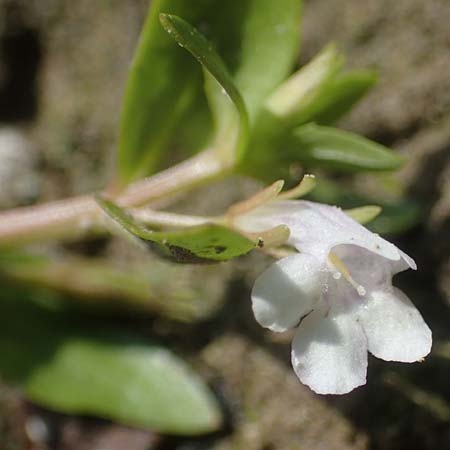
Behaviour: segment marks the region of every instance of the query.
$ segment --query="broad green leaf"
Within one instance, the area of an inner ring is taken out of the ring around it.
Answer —
[[[179,263],[209,263],[225,261],[247,253],[258,245],[257,240],[252,240],[230,229],[220,225],[210,224],[186,228],[176,231],[152,231],[135,221],[128,212],[108,200],[97,198],[98,203],[109,217],[125,231],[141,241],[152,243],[152,248],[164,256]]]
[[[219,135],[224,143],[219,150],[225,160],[230,159],[232,163],[242,151],[246,143],[248,132],[248,117],[246,107],[240,93],[236,87],[227,68],[221,58],[214,49],[212,44],[195,28],[179,17],[167,14],[160,14],[160,20],[165,29],[175,40],[180,46],[186,48],[202,65],[206,72],[206,83],[213,114],[216,120]],[[238,119],[234,117],[234,111],[231,107],[230,100],[236,109]]]
[[[118,171],[118,184],[122,186],[140,177],[153,172],[167,162],[169,153],[175,143],[178,155],[188,155],[206,145],[212,130],[205,98],[201,96],[203,83],[200,67],[189,55],[176,45],[159,24],[159,13],[175,14],[182,17],[205,34],[225,60],[246,103],[251,118],[255,117],[263,101],[276,86],[289,74],[296,60],[300,39],[301,0],[244,0],[237,2],[225,2],[217,0],[201,0],[194,2],[183,0],[154,0],[142,32],[126,88],[119,140]]]
[[[327,86],[336,74],[341,70],[344,60],[338,53],[334,45],[328,45],[310,62],[295,73],[281,85],[278,88],[267,100],[265,104],[266,108],[276,116],[283,119],[283,121],[293,125],[299,125],[311,121],[311,119],[321,108],[323,103],[327,101]]]
[[[294,130],[291,137],[286,144],[286,157],[291,160],[300,162],[308,167],[320,167],[350,171],[359,171],[363,170],[374,171],[382,171],[395,170],[401,167],[403,159],[387,148],[359,135],[335,128],[308,124]]]
[[[4,294],[0,301],[0,373],[3,379],[20,387],[29,399],[43,406],[70,414],[92,415],[109,419],[128,425],[150,429],[157,432],[192,435],[215,431],[221,424],[221,414],[217,404],[208,389],[186,364],[164,347],[123,332],[119,333],[98,323],[83,324],[60,313],[47,311],[22,298],[10,298]]]
[[[378,75],[376,72],[367,70],[354,70],[337,76],[331,80],[322,93],[321,98],[322,102],[311,117],[311,120],[320,124],[331,124],[341,117],[346,113],[374,87],[378,80]]]
[[[264,101],[283,80],[290,74],[297,60],[300,44],[300,40],[302,9],[302,0],[247,0],[233,3],[243,4],[244,16],[239,19],[241,24],[239,48],[233,59],[239,63],[231,66],[236,68],[234,75],[236,84],[243,95],[252,122],[257,115]],[[222,39],[227,40],[226,33]]]
[[[185,113],[195,100],[198,90],[195,86],[201,83],[201,72],[195,63],[182,49],[173,46],[173,42],[160,25],[158,17],[161,7],[177,8],[181,13],[188,12],[190,5],[182,0],[155,0],[152,5],[142,31],[130,71],[125,93],[119,140],[118,161],[118,182],[123,185],[148,174],[158,166],[159,158],[171,140],[176,128],[180,123]]]

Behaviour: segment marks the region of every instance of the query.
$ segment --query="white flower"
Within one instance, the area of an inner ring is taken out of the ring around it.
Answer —
[[[342,394],[366,383],[367,351],[379,358],[389,361],[413,362],[421,359],[429,353],[431,348],[431,332],[418,311],[403,292],[392,286],[392,276],[409,268],[416,269],[415,262],[395,246],[360,225],[338,208],[305,201],[279,201],[275,200],[237,218],[237,226],[248,231],[258,232],[280,224],[288,225],[291,232],[288,243],[301,252],[277,261],[256,280],[252,293],[253,310],[258,323],[274,331],[281,332],[297,327],[292,346],[292,364],[299,379],[318,394]]]

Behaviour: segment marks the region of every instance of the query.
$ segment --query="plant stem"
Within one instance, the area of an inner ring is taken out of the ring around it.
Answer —
[[[85,195],[34,206],[17,208],[0,214],[0,247],[12,247],[55,239],[75,239],[88,235],[98,233],[104,230],[103,219],[103,213],[91,195]],[[230,169],[216,157],[216,153],[211,150],[207,150],[175,166],[146,179],[135,182],[113,199],[122,206],[129,207],[141,206],[197,186],[225,174]]]
[[[34,206],[17,208],[0,214],[0,247],[12,247],[49,240],[56,239],[78,238],[93,232],[98,218],[100,211],[93,197],[89,196],[81,196]]]
[[[207,150],[179,164],[161,172],[149,178],[138,181],[130,185],[122,194],[118,196],[117,201],[121,206],[141,206],[179,192],[202,184],[223,175],[229,170],[221,160],[217,157],[217,153],[213,150]]]
[[[197,226],[209,223],[215,223],[217,222],[216,218],[200,216],[195,216],[165,212],[141,208],[139,209],[133,209],[129,210],[133,217],[144,223],[152,226],[181,227],[188,227]]]

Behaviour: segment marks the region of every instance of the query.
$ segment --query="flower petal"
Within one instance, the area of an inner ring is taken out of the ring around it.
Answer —
[[[393,261],[370,251],[360,246],[344,244],[333,248],[332,252],[341,260],[351,276],[356,282],[364,287],[367,292],[372,291],[392,289],[392,278],[395,274],[405,270],[411,267],[404,256],[414,263],[414,261],[401,251],[402,258],[397,261]]]
[[[343,244],[353,244],[367,249],[372,252],[394,261],[400,260],[401,255],[397,247],[364,227],[349,217],[339,208],[323,204],[300,200],[302,201],[273,201],[261,206],[237,219],[237,225],[246,231],[259,231],[273,227],[277,225],[284,224],[290,228],[291,234],[288,242],[302,252],[313,254],[320,258],[329,253],[333,247]]]
[[[417,270],[417,266],[413,258],[412,258],[401,250],[399,250],[401,257],[404,262],[408,267],[401,268],[401,269],[394,273],[397,273],[408,268],[410,268],[413,270]]]
[[[322,264],[315,257],[305,254],[295,254],[274,263],[258,277],[252,291],[252,304],[255,318],[261,325],[274,331],[281,332],[296,326],[302,317],[310,312],[313,308],[314,304],[320,296],[321,278],[324,274],[321,270]]]
[[[387,361],[412,362],[417,361],[426,356],[431,351],[432,337],[431,332],[419,312],[404,293],[395,287],[392,291],[373,291],[365,306],[360,309],[359,315],[361,323],[367,337],[369,351],[375,356]]]
[[[344,313],[334,316],[330,314],[324,317],[322,311],[314,311],[302,321],[293,341],[292,348],[292,364],[299,379],[317,393],[322,394],[342,394],[347,393],[366,382],[367,362],[367,348],[366,339],[360,326],[349,313]]]

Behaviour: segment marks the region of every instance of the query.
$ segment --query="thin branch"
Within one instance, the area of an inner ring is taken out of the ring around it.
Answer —
[[[183,190],[197,186],[223,175],[227,170],[224,164],[213,150],[207,150],[179,164],[161,172],[151,177],[136,182],[130,185],[122,194],[118,196],[117,201],[120,205],[127,206],[139,206],[153,202],[169,195],[175,194]]]
[[[216,219],[212,217],[198,216],[185,215],[167,212],[158,211],[145,208],[138,209],[130,209],[129,211],[133,216],[133,217],[146,224],[159,227],[188,227],[201,225],[209,223],[216,223]]]
[[[86,235],[98,233],[104,230],[102,213],[92,196],[87,195],[34,206],[17,208],[0,214],[0,247],[11,247],[48,240],[59,239],[77,239]],[[220,161],[212,150],[207,150],[173,167],[146,179],[135,182],[113,200],[125,207],[139,206],[150,203],[194,187],[225,174],[229,169]]]

